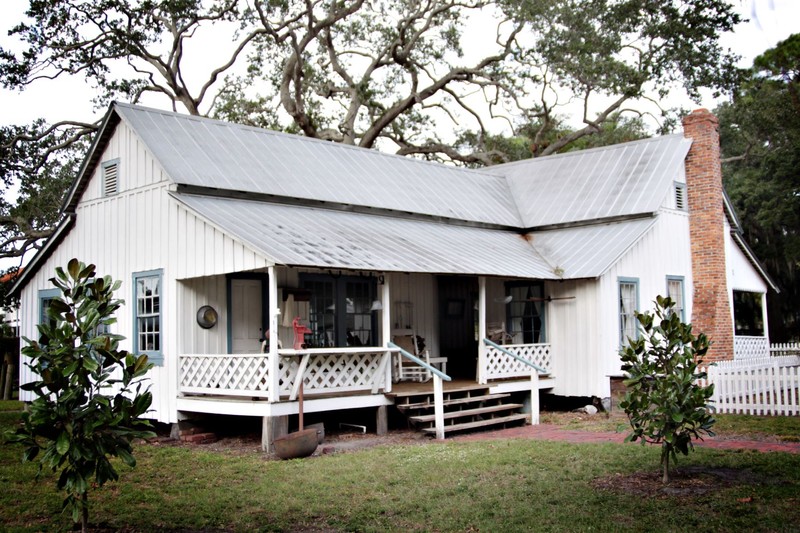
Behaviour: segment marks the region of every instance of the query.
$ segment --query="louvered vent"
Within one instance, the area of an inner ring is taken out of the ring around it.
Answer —
[[[117,194],[118,190],[118,162],[112,162],[104,165],[103,168],[103,196],[109,196]]]
[[[685,184],[681,183],[674,183],[675,193],[675,208],[681,210],[687,210],[686,195],[686,189]]]

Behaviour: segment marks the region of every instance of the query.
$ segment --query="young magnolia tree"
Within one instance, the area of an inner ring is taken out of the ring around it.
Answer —
[[[661,463],[664,483],[669,483],[670,459],[676,462],[678,451],[686,456],[693,447],[692,439],[702,439],[701,434],[715,435],[711,428],[716,421],[705,408],[713,394],[713,384],[701,386],[696,381],[707,377],[706,372],[699,372],[698,368],[709,347],[709,342],[704,333],[694,336],[692,326],[681,321],[674,308],[675,304],[671,299],[657,296],[655,313],[635,313],[642,333],[635,339],[631,339],[621,352],[622,368],[629,376],[624,382],[628,390],[620,406],[628,416],[633,431],[625,440],[661,444]]]
[[[38,458],[40,475],[43,469],[60,472],[56,487],[66,493],[63,508],[71,511],[74,522],[80,521],[84,532],[88,522],[88,493],[91,486],[102,486],[106,481],[119,479],[110,457],[118,457],[129,466],[135,466],[131,443],[133,439],[153,437],[149,422],[139,418],[148,410],[152,400],[151,393],[142,385],[142,378],[151,365],[145,355],[136,356],[117,348],[122,336],[108,333],[107,327],[115,322],[114,313],[124,302],[112,296],[121,284],[108,277],[96,277],[94,266],[71,259],[66,270],[59,267],[51,281],[62,294],[49,302],[46,324],[39,325],[39,341],[24,339],[28,344],[21,352],[31,360],[27,364],[39,378],[21,387],[37,396],[23,416],[21,426],[8,435],[8,440],[25,445],[23,461],[32,461]]]

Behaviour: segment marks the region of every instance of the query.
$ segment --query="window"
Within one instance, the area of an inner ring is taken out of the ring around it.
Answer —
[[[638,338],[638,329],[635,314],[638,308],[638,279],[626,279],[620,278],[619,283],[620,344],[623,346],[627,344],[629,338],[634,339]]]
[[[135,307],[134,320],[134,353],[145,353],[153,363],[161,363],[163,359],[161,329],[162,325],[160,300],[162,289],[162,270],[155,270],[146,272],[134,273],[133,278]]]
[[[684,299],[684,281],[683,277],[677,276],[667,276],[667,295],[675,304],[674,310],[678,315],[682,322],[686,322]]]
[[[674,182],[675,209],[687,211],[686,183]]]
[[[61,296],[61,290],[54,288],[52,289],[41,290],[38,292],[39,306],[39,319],[38,324],[42,325],[47,324],[51,326],[55,325],[55,321],[51,319],[47,316],[47,311],[52,300]]]
[[[507,305],[507,318],[508,324],[507,329],[513,338],[513,343],[518,344],[546,343],[545,328],[545,315],[544,284],[540,282],[536,283],[521,282],[519,283],[508,283],[506,287],[511,300]]]
[[[118,193],[118,179],[119,159],[109,161],[102,163],[102,196],[106,197],[114,195]]]
[[[301,277],[302,287],[311,293],[309,305],[309,328],[312,332],[306,336],[306,342],[309,347],[377,346],[377,320],[371,308],[376,292],[375,278],[351,276],[337,276],[308,274]]]
[[[759,337],[764,336],[763,307],[763,295],[759,293],[733,290],[733,296],[734,318],[734,331],[735,335],[744,336],[755,336]]]

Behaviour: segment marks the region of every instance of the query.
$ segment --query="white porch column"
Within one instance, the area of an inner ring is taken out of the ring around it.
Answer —
[[[388,344],[391,340],[391,293],[389,280],[385,273],[382,276],[384,281],[381,287],[381,300],[382,304],[381,317],[381,326],[382,346],[388,348]],[[388,364],[386,366],[384,381],[385,384],[384,389],[385,392],[391,392],[392,388],[392,367],[391,354],[387,351],[386,357],[389,358]]]
[[[478,310],[478,340],[479,346],[477,377],[478,383],[483,384],[487,383],[486,373],[487,359],[487,350],[483,340],[486,336],[486,278],[479,275],[478,282],[479,287]]]
[[[269,376],[270,380],[269,389],[269,402],[278,402],[280,393],[279,388],[279,363],[278,344],[277,340],[278,334],[278,316],[279,312],[278,295],[278,286],[275,266],[268,267],[269,299],[269,306],[268,310],[269,318],[269,329],[271,337],[274,341],[268,343],[269,349],[268,360],[269,358]]]
[[[769,338],[768,310],[767,307],[767,292],[761,293],[761,300],[762,314],[764,333],[764,337],[766,338],[767,346],[767,355],[771,355],[771,348]]]
[[[434,416],[436,439],[440,440],[444,440],[445,436],[444,423],[443,400],[443,383],[442,378],[435,374],[433,375],[434,393]]]

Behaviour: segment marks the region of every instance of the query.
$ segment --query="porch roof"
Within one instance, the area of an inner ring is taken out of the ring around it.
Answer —
[[[195,214],[278,264],[324,268],[444,274],[466,274],[543,279],[573,279],[599,276],[650,228],[654,219],[638,219],[606,224],[558,229],[522,234],[518,232],[442,222],[284,204],[235,198],[173,193],[173,197]]]

